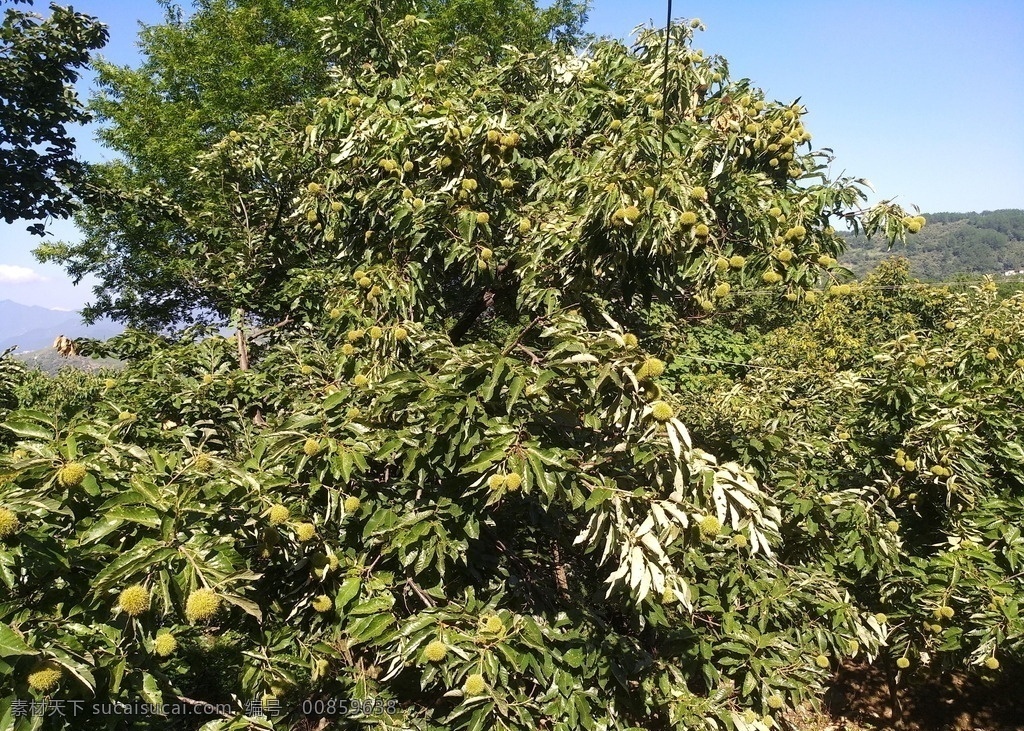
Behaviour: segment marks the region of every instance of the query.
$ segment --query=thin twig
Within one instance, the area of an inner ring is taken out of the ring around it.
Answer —
[[[430,596],[425,593],[411,577],[406,578],[406,585],[429,607],[435,607],[436,603]]]

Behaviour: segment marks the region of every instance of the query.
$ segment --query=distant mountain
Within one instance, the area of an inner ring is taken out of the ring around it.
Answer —
[[[889,251],[882,236],[869,241],[863,237],[848,236],[848,250],[839,262],[860,276],[873,268],[882,260],[896,255],[909,259],[912,276],[928,281],[947,281],[963,275],[992,275],[1003,276],[1008,272],[1024,272],[1024,210],[1005,209],[978,213],[943,213],[925,214],[928,222],[919,234],[908,236],[906,246],[898,245]]]
[[[25,305],[8,300],[0,300],[0,352],[17,345],[19,352],[30,351],[50,347],[57,335],[64,335],[73,339],[83,337],[105,339],[120,333],[124,328],[108,320],[102,320],[89,327],[83,324],[78,313]]]

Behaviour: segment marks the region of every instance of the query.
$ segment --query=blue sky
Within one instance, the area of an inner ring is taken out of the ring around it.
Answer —
[[[836,154],[835,171],[868,178],[876,189],[875,199],[894,198],[902,204],[918,204],[924,212],[1024,208],[1024,3],[1019,0],[691,0],[674,0],[674,16],[701,19],[708,30],[697,34],[695,46],[728,59],[732,78],[749,78],[771,97],[786,102],[799,98],[810,111],[805,121],[816,146],[832,148]],[[36,242],[20,224],[0,227],[0,299],[74,310],[89,300],[88,286],[72,287],[60,268],[40,266],[30,253]],[[163,17],[155,0],[79,0],[74,9],[95,15],[110,26],[111,40],[102,55],[119,63],[135,64],[138,21],[157,22]],[[593,0],[588,31],[624,38],[640,23],[665,24],[666,0]],[[79,136],[80,156],[91,161],[109,157],[86,133]],[[71,239],[77,235],[70,223],[52,225],[56,239]]]

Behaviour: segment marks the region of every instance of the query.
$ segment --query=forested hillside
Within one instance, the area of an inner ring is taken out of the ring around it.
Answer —
[[[880,239],[868,240],[862,236],[848,235],[849,250],[840,261],[859,276],[863,276],[882,260],[896,254],[906,256],[910,262],[912,275],[928,281],[947,281],[965,274],[985,275],[990,274],[1002,276],[1005,271],[1024,271],[1024,210],[1008,209],[977,213],[936,213],[927,215],[928,224],[905,246],[898,246],[890,251],[885,241]]]

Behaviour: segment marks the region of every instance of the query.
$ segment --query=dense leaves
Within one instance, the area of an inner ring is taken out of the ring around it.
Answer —
[[[71,212],[72,195],[82,173],[82,166],[73,158],[74,140],[68,134],[67,125],[85,121],[89,117],[77,98],[73,86],[91,53],[106,44],[107,30],[95,18],[74,12],[72,8],[51,4],[49,19],[28,11],[5,6],[0,32],[0,196],[0,218],[9,223],[19,219],[37,219],[68,216]],[[42,234],[43,224],[33,224],[29,230]]]
[[[125,360],[122,372],[86,377],[84,409],[40,396],[24,374],[10,370],[22,406],[3,422],[15,445],[2,455],[0,575],[11,597],[0,605],[0,670],[18,697],[226,703],[207,728],[268,727],[259,704],[280,704],[284,724],[331,722],[339,699],[360,704],[352,725],[436,729],[771,729],[797,703],[819,699],[832,669],[851,656],[912,671],[911,661],[969,665],[986,672],[1019,655],[1019,536],[1004,517],[1018,512],[1022,298],[1000,300],[991,284],[961,293],[921,287],[897,264],[850,284],[834,224],[845,223],[895,242],[922,228],[922,220],[887,202],[862,212],[859,181],[827,178],[828,155],[810,146],[799,105],[777,103],[691,46],[694,25],[673,25],[666,78],[663,33],[644,31],[633,48],[602,41],[585,56],[551,47],[477,63],[417,41],[418,18],[395,23],[388,67],[359,66],[318,99],[241,121],[195,158],[187,201],[152,189],[99,184],[106,202],[89,210],[97,228],[156,231],[159,245],[104,306],[142,305],[136,320],[157,324],[199,308],[233,323],[233,336],[201,327],[171,337],[138,330],[78,349]]]

